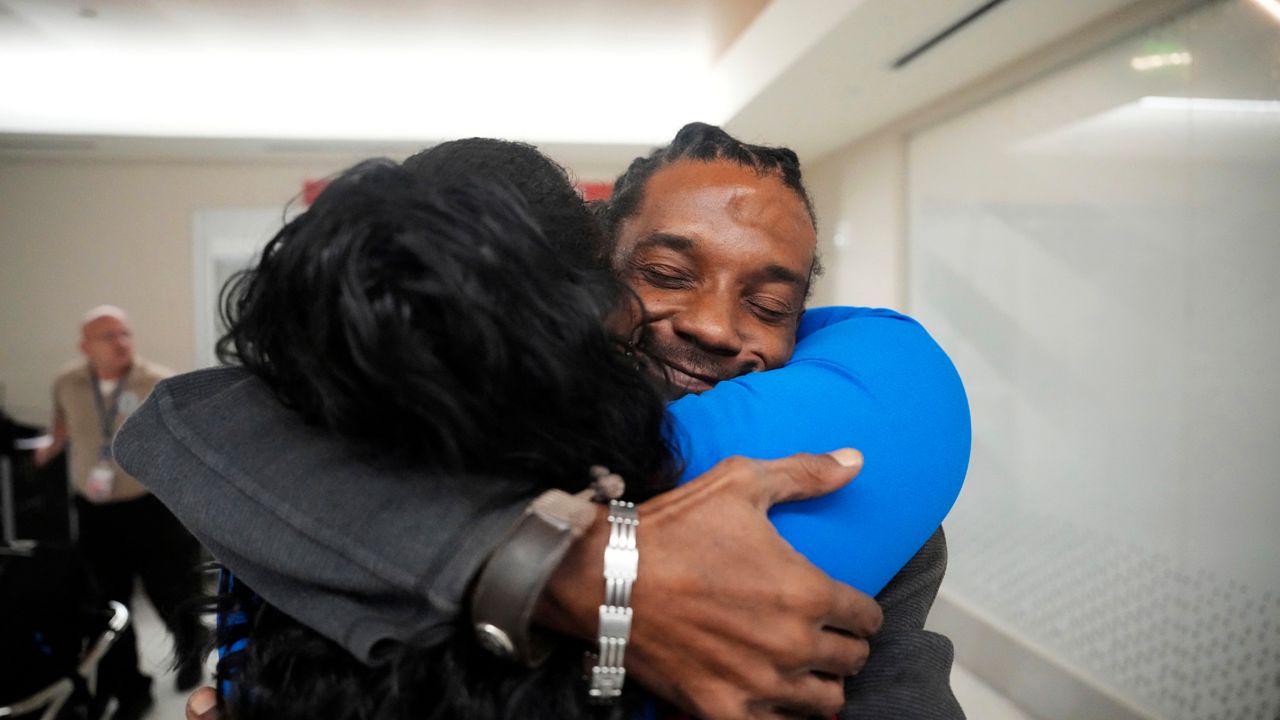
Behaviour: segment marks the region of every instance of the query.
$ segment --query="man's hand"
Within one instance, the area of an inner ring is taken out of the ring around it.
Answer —
[[[55,413],[49,436],[50,440],[47,444],[37,448],[32,456],[36,467],[42,467],[64,450],[68,441],[69,433],[63,412],[59,409]]]
[[[632,596],[633,624],[625,660],[628,675],[676,706],[703,719],[793,717],[797,714],[831,717],[843,704],[843,677],[857,672],[868,657],[868,638],[878,629],[883,616],[873,599],[828,577],[787,545],[765,516],[772,504],[827,494],[848,483],[861,468],[861,455],[846,449],[830,455],[799,455],[777,461],[725,460],[694,481],[640,505],[640,568]],[[538,610],[538,620],[548,627],[586,639],[594,639],[603,590],[602,559],[608,523],[599,522],[576,544],[553,577]]]

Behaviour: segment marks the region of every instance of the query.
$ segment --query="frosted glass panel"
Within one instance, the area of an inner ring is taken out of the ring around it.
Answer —
[[[946,590],[1027,641],[1141,708],[1165,718],[1280,718],[1280,230],[1280,23],[1250,0],[1210,4],[912,138],[909,147],[909,306],[952,354],[971,394],[975,449],[967,485],[947,525],[952,553]]]

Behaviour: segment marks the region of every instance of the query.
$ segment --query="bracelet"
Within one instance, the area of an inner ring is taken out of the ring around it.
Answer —
[[[479,574],[471,595],[471,616],[477,640],[481,646],[493,654],[528,667],[540,665],[555,647],[556,637],[531,625],[534,608],[550,577],[571,545],[596,521],[597,504],[620,496],[626,487],[622,478],[602,467],[594,466],[589,470],[594,482],[586,490],[572,495],[560,490],[547,490],[531,503],[489,557]]]
[[[632,622],[631,591],[637,577],[638,563],[637,530],[639,522],[638,514],[633,503],[611,500],[609,504],[608,521],[610,525],[609,542],[604,555],[605,600],[599,609],[598,653],[590,677],[589,697],[599,702],[607,703],[620,696],[625,679],[624,656]]]
[[[471,597],[471,614],[477,641],[489,652],[528,667],[537,666],[549,655],[555,644],[552,639],[538,632],[530,623],[534,607],[549,578],[573,542],[589,528],[596,518],[596,506],[588,497],[572,495],[559,490],[549,490],[537,498],[525,511],[485,564],[479,575]]]

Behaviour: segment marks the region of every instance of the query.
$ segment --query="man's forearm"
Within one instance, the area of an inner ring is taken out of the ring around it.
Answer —
[[[268,601],[367,661],[380,641],[443,638],[452,632],[463,610],[463,596],[480,566],[530,500],[525,483],[492,478],[439,477],[390,463],[378,464],[321,430],[304,425],[263,386],[245,372],[221,368],[163,382],[124,425],[115,442],[116,461],[143,482],[214,555]]]
[[[33,461],[37,467],[42,467],[59,454],[64,451],[68,440],[68,433],[65,421],[60,411],[55,416],[49,434],[50,440],[48,444],[36,449],[33,456]]]
[[[534,610],[533,620],[541,627],[559,634],[584,640],[591,640],[595,638],[598,609],[604,597],[604,588],[601,573],[605,548],[608,542],[608,525],[605,519],[606,511],[602,505],[597,513],[596,520],[584,534],[574,542],[551,576]]]

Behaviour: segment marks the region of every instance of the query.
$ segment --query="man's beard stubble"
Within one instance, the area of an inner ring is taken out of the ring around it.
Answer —
[[[650,332],[643,332],[633,346],[640,364],[661,386],[670,401],[692,392],[699,393],[723,381],[744,375],[756,369],[751,362],[729,361],[687,342],[664,343],[658,340]],[[710,387],[699,390],[690,390],[672,381],[673,372],[695,376]]]

